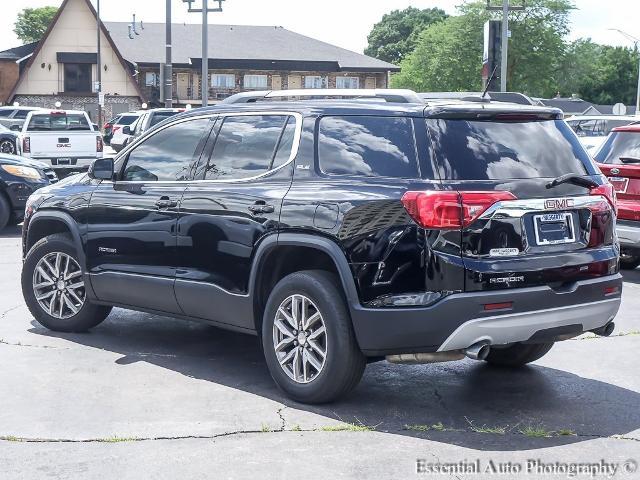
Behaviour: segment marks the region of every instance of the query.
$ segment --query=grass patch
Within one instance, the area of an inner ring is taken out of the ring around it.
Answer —
[[[489,426],[485,425],[479,426],[474,424],[472,421],[465,417],[465,419],[468,423],[470,427],[471,431],[478,433],[491,434],[504,435],[506,432],[507,426],[503,427],[499,426]]]
[[[128,442],[137,441],[137,439],[132,437],[123,437],[114,436],[99,440],[100,442],[109,443],[113,443]]]
[[[15,436],[0,436],[0,440],[7,441],[16,442],[20,442],[23,441],[19,438]]]
[[[529,425],[519,430],[520,433],[528,437],[535,438],[547,438],[553,436],[555,432],[546,430],[543,426],[539,425],[540,426],[533,426]]]
[[[271,427],[267,424],[264,424],[264,422],[261,426],[261,432],[266,433],[270,432],[272,431]]]
[[[569,429],[560,429],[557,431],[557,435],[560,436],[576,436],[577,434],[573,431]]]
[[[352,431],[356,432],[367,431],[374,431],[378,425],[372,426],[366,425],[356,418],[357,423],[353,422],[344,422],[340,424],[336,425],[323,426],[320,430],[323,431]]]
[[[416,424],[418,425],[404,425],[404,430],[414,431],[425,432],[431,430],[431,426],[427,425],[420,425]]]
[[[302,430],[300,426],[298,425],[294,425],[291,430],[292,431],[300,431]]]

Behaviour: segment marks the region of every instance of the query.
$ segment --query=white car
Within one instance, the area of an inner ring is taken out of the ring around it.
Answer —
[[[17,139],[17,144],[19,152],[22,156],[43,162],[51,166],[54,170],[70,172],[86,170],[95,158],[103,158],[103,140],[101,134],[92,123],[85,111],[63,110],[38,110],[29,113]]]
[[[131,135],[132,134],[125,134],[123,130],[125,126],[130,126],[135,122],[146,112],[141,111],[139,112],[129,112],[120,115],[114,124],[112,130],[113,134],[109,145],[117,152],[123,149]]]
[[[603,143],[613,128],[630,124],[636,121],[640,120],[640,117],[631,115],[590,115],[586,116],[574,116],[566,120],[569,125],[580,138],[581,142],[586,149],[592,153],[596,151]]]

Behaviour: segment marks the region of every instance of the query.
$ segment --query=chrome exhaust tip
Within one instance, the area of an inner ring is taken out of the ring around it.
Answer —
[[[601,336],[606,337],[610,336],[613,332],[615,328],[615,322],[611,321],[609,322],[603,326],[596,329],[591,330],[591,332],[597,335]]]
[[[486,342],[479,342],[472,345],[464,350],[464,354],[469,358],[475,360],[482,360],[486,359],[490,351],[490,344]]]

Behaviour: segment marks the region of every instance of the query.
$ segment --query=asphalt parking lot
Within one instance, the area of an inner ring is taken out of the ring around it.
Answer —
[[[381,362],[368,366],[361,384],[348,399],[336,404],[310,407],[292,402],[279,393],[270,378],[255,338],[219,330],[210,326],[116,309],[105,322],[87,334],[61,334],[48,331],[34,322],[23,301],[19,283],[21,265],[18,227],[0,232],[0,474],[0,478],[166,479],[187,478],[367,478],[402,479],[426,477],[417,473],[417,459],[429,463],[480,462],[481,473],[455,473],[454,479],[494,478],[488,462],[520,464],[526,474],[527,462],[539,460],[542,464],[603,461],[617,465],[613,478],[639,478],[634,469],[640,461],[640,379],[638,368],[640,345],[640,270],[625,273],[623,302],[614,336],[607,338],[584,337],[559,343],[542,360],[520,371],[497,369],[470,360],[420,366],[399,366]],[[528,478],[567,478],[567,474],[543,474],[540,466]]]

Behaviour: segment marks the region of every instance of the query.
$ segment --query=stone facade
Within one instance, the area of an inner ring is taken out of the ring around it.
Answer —
[[[0,60],[0,104],[4,104],[8,101],[8,97],[16,84],[20,75],[19,66],[16,61],[11,59],[12,60]]]
[[[233,87],[225,88],[209,87],[209,103],[215,103],[235,93],[253,90],[285,90],[295,88],[305,88],[305,78],[309,76],[322,78],[323,88],[337,88],[337,78],[342,77],[358,78],[358,88],[388,88],[386,72],[332,72],[310,71],[275,71],[253,70],[209,70],[209,85],[211,85],[211,76],[218,74],[231,74],[235,76],[235,83]],[[173,97],[175,105],[201,104],[201,72],[193,69],[174,67],[173,72]],[[161,106],[160,95],[159,68],[149,68],[139,67],[139,73],[137,77],[139,86],[150,106]],[[267,85],[263,88],[247,88],[243,86],[244,75],[267,75]],[[151,78],[151,82],[146,81]]]
[[[61,94],[57,95],[16,95],[14,101],[22,105],[35,106],[56,109],[55,103],[59,101],[62,109],[77,110],[82,110],[86,111],[94,122],[96,121],[97,101],[96,96],[75,96]],[[140,109],[141,103],[138,97],[129,96],[107,95],[105,99],[105,105],[103,108],[103,120],[107,121],[117,114]]]

